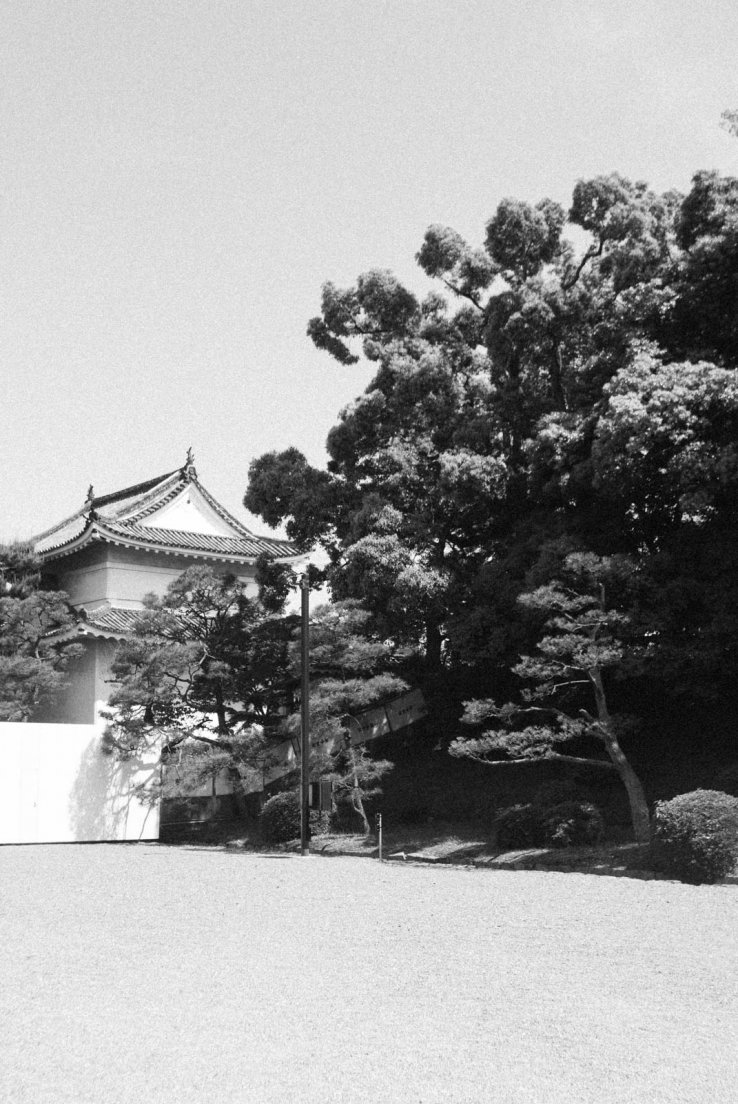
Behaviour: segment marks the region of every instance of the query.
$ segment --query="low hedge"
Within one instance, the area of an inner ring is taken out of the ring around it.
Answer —
[[[652,859],[655,869],[689,884],[710,884],[721,880],[732,872],[738,862],[738,798],[719,791],[707,790],[696,790],[656,804],[652,825]]]

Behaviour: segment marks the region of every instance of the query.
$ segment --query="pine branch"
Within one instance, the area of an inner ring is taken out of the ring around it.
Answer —
[[[480,756],[472,754],[465,754],[465,757],[489,767],[502,767],[514,765],[533,764],[544,762],[555,761],[595,767],[610,770],[616,769],[611,761],[565,755],[557,753],[551,753],[544,756],[494,760],[486,759]]]

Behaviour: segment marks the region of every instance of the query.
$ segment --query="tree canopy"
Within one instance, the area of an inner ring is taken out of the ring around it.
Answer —
[[[65,685],[68,665],[81,648],[62,635],[76,624],[76,617],[64,592],[42,589],[41,562],[28,545],[15,544],[0,547],[0,721],[29,721],[40,705]]]
[[[164,597],[148,596],[131,635],[118,646],[111,669],[116,685],[108,701],[106,738],[109,749],[124,757],[137,756],[152,740],[163,747],[165,759],[177,768],[162,776],[165,796],[188,796],[226,770],[238,789],[239,778],[260,766],[274,740],[292,678],[288,648],[295,619],[274,615],[274,594],[268,611],[258,599],[247,596],[244,585],[231,575],[218,575],[204,567],[191,567],[170,584]],[[154,787],[149,794],[152,801],[160,795]]]
[[[259,457],[251,466],[245,504],[271,524],[285,523],[290,536],[307,546],[319,541],[329,554],[328,578],[335,598],[360,597],[380,631],[397,641],[421,641],[429,671],[477,668],[481,680],[515,663],[518,652],[531,644],[529,625],[516,601],[548,542],[566,538],[572,551],[637,556],[665,655],[692,648],[697,637],[724,649],[734,674],[736,657],[706,569],[718,545],[729,554],[736,507],[735,406],[738,180],[698,172],[687,195],[660,193],[616,174],[577,182],[568,211],[547,198],[535,204],[505,198],[489,220],[482,245],[470,246],[455,230],[435,224],[427,230],[416,260],[441,287],[421,300],[383,269],[363,274],[351,288],[324,285],[320,313],[307,327],[315,344],[349,367],[362,355],[377,366],[367,390],[344,410],[329,436],[327,469],[313,468],[296,448]],[[674,600],[664,606],[664,586]]]
[[[324,605],[314,610],[310,618],[310,722],[313,753],[311,769],[314,776],[330,780],[333,784],[334,804],[349,805],[360,818],[366,834],[371,830],[364,803],[381,792],[381,779],[393,768],[391,763],[368,754],[366,748],[355,740],[359,715],[407,690],[409,685],[397,674],[403,659],[394,648],[372,631],[370,614],[353,599]],[[300,717],[295,713],[286,721],[285,730],[300,738]],[[292,652],[295,671],[299,671],[299,650],[295,644]]]

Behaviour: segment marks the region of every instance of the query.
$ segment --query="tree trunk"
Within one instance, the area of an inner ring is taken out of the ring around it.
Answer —
[[[600,734],[609,756],[625,787],[629,799],[632,825],[636,842],[646,845],[650,840],[650,816],[643,786],[624,753],[620,745],[614,730],[609,712],[601,671],[599,667],[594,667],[587,672],[593,685],[597,708]]]
[[[213,775],[211,781],[211,796],[210,801],[211,813],[211,817],[213,820],[217,818],[218,810],[217,787],[217,779],[215,775]]]
[[[555,341],[552,352],[552,357],[550,362],[549,375],[553,400],[557,411],[567,411],[567,401],[563,386],[563,366],[561,352],[559,344]]]
[[[353,778],[352,799],[352,805],[357,814],[361,817],[364,829],[364,834],[368,837],[371,833],[371,827],[364,808],[361,788],[356,767],[354,749],[350,747],[349,752],[351,760]]]
[[[426,657],[429,667],[434,671],[440,670],[442,666],[442,637],[438,621],[429,619],[426,623]]]

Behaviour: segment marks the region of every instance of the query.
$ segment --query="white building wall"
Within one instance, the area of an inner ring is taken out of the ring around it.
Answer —
[[[158,769],[159,751],[155,748],[140,759],[123,762],[101,751],[100,729],[91,724],[63,725],[36,723],[0,723],[0,761],[4,764],[0,776],[0,844],[149,840],[157,840],[159,835],[159,810],[142,804],[132,792],[134,787],[150,778]]]
[[[59,588],[68,593],[73,604],[85,606],[89,610],[106,604],[129,609],[141,608],[143,599],[148,594],[164,595],[169,584],[177,579],[186,569],[207,564],[217,574],[233,573],[246,584],[250,595],[255,596],[258,590],[254,580],[255,569],[250,566],[209,561],[204,557],[189,557],[159,552],[147,552],[110,545],[98,545],[60,562],[57,571]]]

